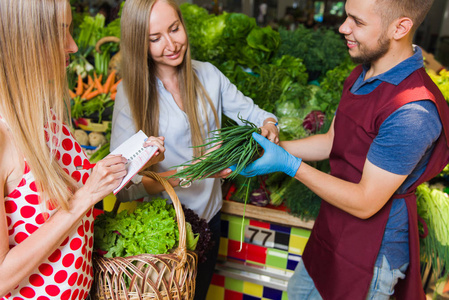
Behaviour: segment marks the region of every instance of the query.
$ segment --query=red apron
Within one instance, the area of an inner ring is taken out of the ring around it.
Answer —
[[[384,82],[368,95],[354,95],[349,91],[363,69],[359,66],[351,74],[345,82],[342,98],[337,111],[335,121],[335,135],[330,157],[331,175],[355,183],[360,181],[369,147],[376,136],[382,123],[388,116],[406,103],[422,100],[431,100],[436,104],[443,126],[443,132],[440,136],[424,173],[404,195],[395,195],[394,198],[405,198],[409,217],[409,233],[410,263],[405,279],[400,281],[396,287],[396,299],[425,299],[420,276],[418,223],[415,190],[418,185],[436,176],[449,162],[449,107],[438,88],[430,79],[423,68],[414,72],[397,86]],[[382,209],[369,219],[363,220],[353,216],[322,200],[321,208],[303,255],[304,264],[323,299],[366,299],[373,275],[374,267],[390,212],[392,200],[391,198]]]

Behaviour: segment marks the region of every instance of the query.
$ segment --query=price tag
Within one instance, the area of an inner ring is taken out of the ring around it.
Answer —
[[[269,248],[274,248],[275,235],[276,233],[275,231],[268,229],[247,225],[245,228],[245,236],[244,241],[248,243],[254,244]]]

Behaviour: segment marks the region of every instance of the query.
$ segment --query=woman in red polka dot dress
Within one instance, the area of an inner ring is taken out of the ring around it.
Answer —
[[[120,156],[109,156],[101,161],[91,170],[75,170],[77,166],[88,160],[81,148],[62,121],[69,120],[67,113],[67,93],[66,68],[69,62],[69,54],[78,50],[69,30],[72,19],[70,5],[67,0],[0,0],[0,245],[0,299],[87,299],[92,284],[93,206],[116,188],[126,174],[125,164],[126,159]],[[148,142],[144,145],[158,145],[160,154],[164,152],[163,143]],[[153,163],[163,159],[163,155],[157,155]]]

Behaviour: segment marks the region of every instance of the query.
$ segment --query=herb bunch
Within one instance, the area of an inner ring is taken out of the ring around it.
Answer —
[[[191,224],[192,231],[194,235],[199,235],[198,241],[194,250],[198,256],[198,262],[202,263],[206,261],[208,252],[211,250],[215,243],[212,239],[212,233],[206,220],[198,216],[193,210],[188,208],[184,205],[182,205],[186,223]]]
[[[217,173],[231,166],[235,165],[237,169],[226,178],[232,179],[238,175],[242,170],[254,160],[258,158],[262,149],[256,141],[252,137],[253,132],[260,133],[260,129],[254,124],[239,117],[244,124],[243,126],[229,124],[228,126],[212,131],[213,135],[206,143],[197,147],[211,148],[219,145],[219,147],[176,167],[184,166],[186,168],[169,177],[186,178],[186,184],[191,181],[203,179],[209,175]]]

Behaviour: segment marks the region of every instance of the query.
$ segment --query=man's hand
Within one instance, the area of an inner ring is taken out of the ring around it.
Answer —
[[[240,174],[246,177],[251,177],[281,171],[292,177],[294,177],[302,161],[303,160],[292,155],[282,148],[259,134],[253,132],[252,137],[261,145],[264,150],[263,156],[247,166]],[[230,170],[235,170],[234,165]]]

